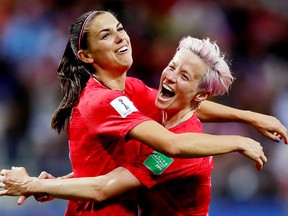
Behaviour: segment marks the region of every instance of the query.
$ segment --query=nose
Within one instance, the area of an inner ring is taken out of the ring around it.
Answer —
[[[167,81],[174,83],[176,82],[176,72],[174,71],[170,71],[166,73],[166,77],[165,77]]]
[[[116,31],[115,43],[121,43],[124,39],[123,35],[121,33],[117,32]]]

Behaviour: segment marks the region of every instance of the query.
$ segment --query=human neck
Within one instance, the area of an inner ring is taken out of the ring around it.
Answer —
[[[185,109],[178,112],[174,114],[163,110],[162,113],[162,123],[165,128],[170,128],[178,125],[192,117],[196,109],[197,108],[188,108],[190,109]]]
[[[109,89],[123,91],[125,90],[125,87],[126,73],[118,75],[112,75],[108,73],[104,75],[103,74],[103,73],[96,73],[92,75],[93,79],[100,84],[105,87]]]

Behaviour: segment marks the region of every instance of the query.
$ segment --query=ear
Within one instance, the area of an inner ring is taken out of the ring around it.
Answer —
[[[87,63],[92,64],[93,62],[93,58],[90,57],[89,53],[87,53],[87,52],[83,50],[79,50],[77,53],[77,57],[82,61],[85,63]]]
[[[209,97],[210,94],[207,92],[198,92],[194,97],[194,101],[201,102],[205,100]]]

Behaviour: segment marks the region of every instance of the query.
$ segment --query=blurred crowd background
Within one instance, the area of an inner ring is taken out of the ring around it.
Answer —
[[[70,172],[70,167],[66,134],[59,135],[50,128],[50,118],[59,103],[61,96],[56,70],[67,42],[70,24],[84,12],[91,10],[110,10],[116,13],[118,18],[124,25],[131,39],[133,50],[134,63],[128,75],[140,78],[148,85],[157,88],[160,74],[174,53],[180,38],[187,34],[200,38],[209,37],[212,41],[216,41],[231,62],[231,69],[237,79],[228,95],[212,99],[218,102],[238,108],[259,112],[276,116],[288,128],[288,0],[221,0],[217,1],[205,0],[80,0],[0,0],[0,169],[13,166],[25,166],[31,175],[38,175],[43,169],[58,177]],[[268,158],[268,163],[261,172],[256,171],[254,163],[237,153],[215,157],[215,167],[213,175],[213,197],[210,216],[237,215],[246,215],[279,216],[288,215],[288,147],[281,143],[275,143],[262,136],[251,126],[239,123],[225,123],[221,124],[204,124],[206,132],[216,134],[237,134],[247,136],[261,142]],[[63,215],[66,201],[56,201],[40,204],[32,200],[20,207],[16,205],[16,199],[2,197],[0,201],[0,215],[41,215],[50,216]]]

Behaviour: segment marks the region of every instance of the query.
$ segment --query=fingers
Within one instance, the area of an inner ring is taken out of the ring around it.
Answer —
[[[282,139],[284,143],[287,144],[288,142],[287,130],[286,132],[282,131],[282,132],[280,131],[276,132],[276,131],[272,134],[271,132],[271,136],[273,136],[274,140],[278,142],[280,142]]]
[[[6,169],[2,169],[0,173],[0,175],[5,176],[5,174],[6,174],[8,170]]]
[[[255,166],[258,171],[262,170],[264,165],[264,162],[260,159],[258,160],[257,161]]]
[[[268,161],[268,160],[263,151],[262,145],[261,147],[261,152],[259,157],[256,162],[256,165],[255,166],[258,171],[262,170],[264,166]]]
[[[261,171],[262,170],[264,166],[264,162],[260,159],[256,162],[256,165],[255,166],[258,171]]]
[[[68,174],[61,177],[58,177],[58,179],[60,179],[73,178],[74,176],[74,172],[72,172]]]
[[[281,141],[281,136],[277,135],[279,134],[275,132],[274,133],[270,132],[267,132],[267,137],[274,141],[278,143]]]
[[[2,173],[0,176],[0,196],[8,195],[7,194],[8,191],[6,190],[6,186],[4,182],[5,181],[5,177]],[[2,169],[1,173],[3,171]]]
[[[251,159],[255,162],[255,166],[257,170],[261,170],[267,162],[267,158],[264,153],[263,148],[260,143],[253,140],[253,139],[249,139],[247,140],[249,144],[248,144],[247,148],[248,149],[241,153],[244,153],[244,155]]]
[[[5,184],[1,182],[0,183],[0,187],[1,189],[5,189]]]
[[[7,194],[7,190],[0,190],[0,196],[5,196]]]
[[[47,177],[48,173],[46,171],[42,171],[38,177],[40,179],[45,179]]]
[[[25,195],[27,196],[22,195],[22,197],[21,195],[17,202],[18,205],[22,205],[25,201],[27,199],[31,196],[29,195]]]
[[[263,165],[265,165],[268,161],[267,157],[265,156],[264,151],[262,156],[261,154],[261,160],[263,161]]]
[[[286,145],[288,141],[287,129],[276,117],[275,120],[276,121],[275,126],[273,132],[274,132],[273,135],[278,137],[279,143],[281,139],[283,140]]]
[[[3,188],[4,190],[5,186],[4,182],[5,180],[5,175],[6,171],[2,170],[0,176],[0,188]]]
[[[0,190],[0,196],[2,196],[6,195],[6,190],[4,190],[5,188],[5,184],[4,183],[6,170],[2,169],[0,173],[0,189],[4,189],[2,190]]]
[[[37,196],[34,196],[35,199],[40,202],[45,202],[50,200],[51,199],[49,195],[41,195]]]
[[[13,167],[9,170],[10,169],[3,169],[0,171],[0,175],[5,176],[6,176],[10,173],[11,173],[12,170],[25,170],[25,168],[23,167],[19,167],[11,166]]]
[[[283,141],[283,142],[287,144],[287,134],[282,131],[280,133],[280,130],[274,131],[276,130],[270,130],[272,131],[266,130],[264,132],[263,130],[263,135],[267,136],[270,139],[274,141],[279,143],[282,139]]]
[[[50,174],[45,171],[42,171],[38,177],[40,179],[54,179],[55,177],[54,176]]]
[[[261,171],[263,167],[264,166],[262,166],[258,163],[257,162],[255,166],[258,171]]]

